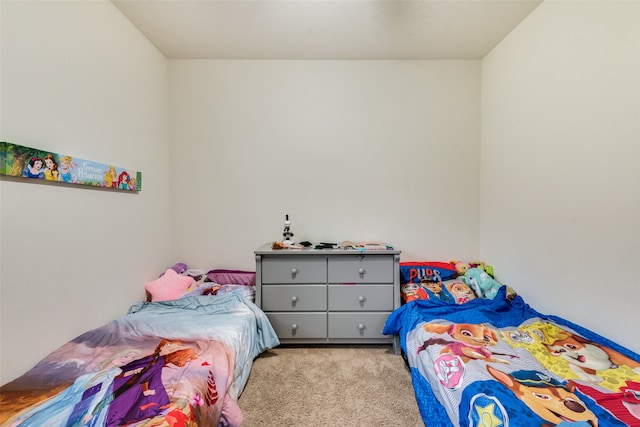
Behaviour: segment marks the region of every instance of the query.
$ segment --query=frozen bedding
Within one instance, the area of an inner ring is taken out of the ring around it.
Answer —
[[[131,307],[128,314],[101,327],[84,333],[56,350],[23,375],[0,388],[1,418],[4,426],[191,426],[242,425],[242,414],[236,402],[247,381],[254,358],[263,351],[278,345],[279,341],[265,314],[242,291],[233,290],[216,294],[195,292],[175,300],[139,303]]]
[[[409,287],[408,302],[389,315],[383,333],[400,335],[400,344],[410,368],[416,399],[425,424],[430,427],[469,426],[640,426],[640,355],[633,352],[585,328],[559,317],[541,314],[503,285],[492,298],[481,297],[458,301],[451,294],[446,298],[415,284]],[[476,283],[467,281],[472,289]],[[438,283],[444,278],[438,273]]]

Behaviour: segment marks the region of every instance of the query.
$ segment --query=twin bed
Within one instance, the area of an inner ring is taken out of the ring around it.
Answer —
[[[426,425],[430,427],[471,426],[640,426],[640,355],[560,317],[540,314],[510,289],[494,281],[482,265],[461,271],[449,263],[401,263],[404,304],[388,317],[383,333],[399,335],[404,358],[409,366],[418,407]],[[250,282],[238,283],[227,273],[196,285],[168,271],[154,286],[148,286],[153,301],[134,304],[127,315],[88,332],[63,345],[22,376],[0,388],[1,419],[2,426],[241,426],[243,418],[236,401],[247,382],[254,357],[280,343],[265,314],[251,301],[254,289]],[[168,279],[182,282],[176,295],[159,295],[158,286]]]
[[[157,298],[157,287],[147,285],[157,301],[137,303],[131,307],[128,314],[101,327],[84,333],[56,350],[23,375],[0,388],[1,420],[3,426],[194,426],[241,425],[243,418],[237,400],[247,381],[254,358],[265,350],[277,346],[279,341],[265,314],[251,301],[254,285],[202,282],[192,290],[186,289],[194,283],[193,279],[172,274],[167,270],[165,278],[157,281],[158,285],[189,284],[178,299]]]
[[[459,272],[444,263],[401,263],[403,281],[412,285],[403,287],[406,303],[390,315],[383,333],[400,335],[400,344],[410,369],[417,403],[425,424],[430,427],[471,426],[640,426],[640,356],[591,331],[557,316],[544,315],[534,309],[507,287],[498,285],[488,274],[473,267],[474,274]],[[474,291],[470,297],[456,298],[456,284]]]

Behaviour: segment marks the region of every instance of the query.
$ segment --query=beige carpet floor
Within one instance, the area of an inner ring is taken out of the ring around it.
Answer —
[[[281,347],[261,354],[255,361],[247,384],[238,401],[244,415],[244,427],[266,426],[270,427],[291,426],[299,427],[314,426],[350,427],[393,426],[424,426],[419,414],[411,383],[410,373],[401,356],[394,355],[390,346],[365,346],[341,347],[327,346],[305,347]]]

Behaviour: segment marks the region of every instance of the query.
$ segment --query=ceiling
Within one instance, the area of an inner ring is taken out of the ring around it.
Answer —
[[[168,59],[481,59],[543,0],[111,0],[117,7]]]

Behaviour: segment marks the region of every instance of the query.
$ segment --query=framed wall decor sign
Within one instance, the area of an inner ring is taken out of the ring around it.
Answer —
[[[57,183],[81,185],[124,191],[141,191],[142,177],[141,172],[120,167],[77,158],[67,154],[59,154],[44,150],[28,147],[7,142],[0,142],[0,174],[38,180],[59,182]]]

